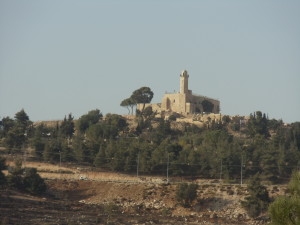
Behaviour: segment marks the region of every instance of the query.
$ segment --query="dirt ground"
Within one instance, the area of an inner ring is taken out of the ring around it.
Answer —
[[[252,220],[241,207],[240,202],[247,194],[246,186],[223,184],[207,180],[194,180],[199,186],[196,199],[190,208],[184,208],[177,203],[175,196],[176,189],[178,184],[173,181],[167,185],[163,177],[139,177],[123,174],[108,172],[89,171],[84,168],[79,168],[67,166],[60,166],[37,162],[27,162],[27,166],[37,168],[40,175],[45,179],[48,189],[46,194],[42,196],[35,196],[12,190],[0,190],[0,224],[39,224],[44,225],[57,224],[61,225],[78,224],[198,224],[266,224],[265,220]],[[283,194],[286,188],[285,186],[268,186],[271,197]],[[87,180],[79,180],[82,176]],[[8,161],[9,166],[13,163]]]
[[[43,225],[50,224],[146,224],[248,224],[242,221],[239,222],[222,218],[212,217],[208,215],[199,217],[193,210],[187,209],[180,207],[174,207],[175,200],[173,199],[174,193],[170,193],[170,198],[165,196],[174,189],[173,185],[154,187],[143,184],[132,184],[126,185],[118,183],[99,182],[89,181],[77,181],[49,180],[47,183],[49,189],[47,194],[42,196],[32,196],[25,193],[9,190],[0,192],[0,219],[1,224],[39,224]],[[161,204],[163,198],[167,201]]]

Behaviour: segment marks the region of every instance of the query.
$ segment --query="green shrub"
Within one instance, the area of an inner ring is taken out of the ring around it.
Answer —
[[[290,225],[296,225],[300,224],[300,198],[291,197],[283,196],[279,196],[269,207],[269,213],[272,221],[271,225],[283,225],[281,224]]]
[[[176,199],[182,206],[186,207],[190,207],[191,204],[194,199],[196,199],[197,195],[198,184],[192,184],[182,183],[177,186],[176,195]]]
[[[22,169],[22,161],[20,160],[16,160],[15,162],[15,166],[8,169],[9,173],[9,175],[7,177],[7,183],[9,187],[14,188],[21,190],[23,189],[23,181],[22,177],[24,172],[24,169]]]
[[[258,174],[251,178],[249,185],[248,183],[248,187],[249,195],[244,199],[246,200],[241,202],[242,205],[246,210],[250,217],[254,217],[253,218],[258,216],[267,209],[269,202],[270,204],[270,199],[268,193],[268,192],[265,186],[261,185],[260,180]]]
[[[36,168],[25,168],[25,169],[20,166],[22,165],[21,161],[16,161],[15,166],[10,169],[9,172],[10,173],[7,177],[7,182],[10,187],[20,190],[26,191],[33,194],[40,194],[45,192],[46,190],[46,185],[44,181],[39,175]]]
[[[269,212],[271,219],[271,224],[274,225],[279,225],[283,224],[288,225],[299,225],[300,223],[300,172],[299,172],[294,171],[292,175],[291,179],[288,185],[288,195],[284,196],[281,196],[275,199],[275,200],[269,207]]]
[[[25,175],[23,179],[23,183],[25,190],[33,194],[40,194],[45,192],[46,190],[46,185],[44,181],[45,180],[41,178],[37,172],[36,168],[27,168],[25,171]]]

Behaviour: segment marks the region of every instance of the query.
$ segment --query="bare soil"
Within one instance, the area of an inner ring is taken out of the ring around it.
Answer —
[[[168,208],[168,205],[172,205],[174,200],[172,198],[165,202],[166,206],[162,207],[157,203],[163,199],[161,192],[164,186],[154,188],[150,186],[132,184],[126,185],[118,183],[99,182],[91,181],[75,181],[51,180],[46,182],[49,188],[47,195],[41,196],[33,196],[21,192],[10,190],[2,190],[0,193],[0,219],[1,224],[39,224],[43,225],[50,224],[144,224],[247,224],[241,221],[238,223],[236,221],[217,218],[212,218],[208,215],[199,217],[195,214],[191,214],[191,210],[179,207],[173,208]],[[154,204],[143,204],[141,199],[149,199],[144,202],[151,202]],[[171,191],[174,187],[171,185],[167,187],[166,192]],[[176,212],[173,215],[172,211]]]
[[[86,168],[78,168],[67,166],[62,167],[40,162],[26,162],[28,166],[37,168],[40,175],[45,178],[48,189],[46,194],[42,196],[34,196],[14,190],[0,190],[0,224],[39,224],[43,225],[56,224],[173,224],[266,224],[265,220],[252,220],[239,203],[247,194],[246,186],[237,185],[221,184],[213,180],[194,180],[199,186],[197,197],[190,208],[184,208],[177,203],[175,196],[178,181],[188,182],[180,179],[171,179],[171,184],[166,184],[164,177],[139,177],[118,173],[90,171]],[[287,187],[278,185],[279,186],[268,186],[271,197],[282,195]],[[80,176],[88,180],[79,180]],[[9,166],[13,163],[8,161]]]

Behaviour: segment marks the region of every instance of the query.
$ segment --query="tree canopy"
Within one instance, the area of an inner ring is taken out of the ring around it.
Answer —
[[[78,120],[77,122],[78,130],[83,133],[92,125],[95,124],[101,120],[103,116],[99,109],[89,111],[87,114],[81,116]]]
[[[133,114],[133,109],[136,104],[134,100],[131,98],[127,98],[123,100],[120,105],[123,107],[126,107],[128,109],[129,113],[130,115],[130,113]],[[131,108],[131,112],[130,110]]]
[[[270,203],[270,199],[268,193],[268,192],[265,186],[261,185],[259,175],[258,173],[251,178],[249,183],[248,186],[249,195],[245,198],[245,201],[242,201],[242,206],[246,209],[248,213],[251,217],[255,217],[259,216],[262,212],[266,211],[269,203]]]
[[[120,105],[124,107],[128,107],[128,111],[130,107],[131,108],[131,112],[133,115],[133,108],[135,105],[140,103],[143,104],[143,109],[145,108],[145,104],[148,103],[150,103],[152,99],[154,94],[149,87],[142,87],[134,91],[130,97],[123,100]]]
[[[135,101],[133,102],[140,103],[144,103],[142,104],[150,103],[152,99],[154,94],[153,93],[149,87],[142,87],[136,90],[132,93],[131,98]]]
[[[15,120],[12,119],[8,117],[3,118],[1,122],[1,134],[0,136],[4,137],[4,142],[6,146],[7,147],[11,149],[19,149],[25,144],[27,140],[31,135],[31,130],[32,132],[31,126],[32,122],[29,119],[29,117],[24,110],[23,108],[22,110],[16,113],[15,116]]]
[[[243,179],[247,180],[259,172],[261,180],[276,183],[282,183],[294,170],[300,166],[300,122],[285,125],[280,121],[269,120],[263,113],[256,112],[249,120],[241,117],[224,117],[219,120],[209,120],[207,126],[199,127],[193,124],[183,123],[156,117],[151,107],[147,107],[142,111],[137,112],[134,122],[116,114],[107,114],[103,117],[100,109],[92,110],[81,116],[76,122],[71,114],[63,117],[61,121],[53,126],[37,125],[29,125],[25,133],[19,121],[28,121],[27,116],[22,112],[12,119],[7,117],[1,119],[1,143],[9,150],[24,154],[23,150],[29,147],[34,151],[32,157],[54,163],[65,162],[95,166],[108,170],[132,173],[136,172],[138,161],[139,172],[146,174],[166,174],[167,163],[169,159],[168,172],[170,176],[195,176],[203,178],[221,178],[225,181],[240,182],[241,176],[241,169],[238,165],[243,164]]]

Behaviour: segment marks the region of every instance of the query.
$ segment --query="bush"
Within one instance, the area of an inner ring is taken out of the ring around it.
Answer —
[[[265,186],[261,185],[260,180],[258,174],[254,176],[253,176],[248,185],[249,196],[248,196],[244,199],[246,200],[241,202],[242,205],[246,210],[250,217],[256,217],[260,215],[260,213],[266,210],[270,202],[270,198],[269,197],[268,192]]]
[[[22,162],[21,160],[17,160],[15,161],[15,165],[14,167],[10,167],[8,168],[9,174],[7,177],[7,183],[9,187],[14,188],[21,190],[23,189],[23,182],[22,177],[24,170],[23,168],[22,170]]]
[[[298,172],[293,172],[291,179],[288,185],[288,195],[286,196],[281,196],[277,198],[276,199],[269,207],[269,213],[272,221],[271,224],[274,225],[279,225],[283,224],[290,225],[296,225],[300,224],[300,173]]]
[[[37,173],[37,172],[36,168],[27,168],[25,171],[25,175],[23,179],[23,182],[25,190],[33,194],[40,194],[45,192],[46,190],[46,185],[43,179]]]
[[[269,209],[269,213],[272,221],[271,225],[280,225],[284,224],[289,225],[296,225],[300,224],[300,198],[281,196],[280,196],[270,205]]]
[[[180,184],[177,186],[176,195],[176,199],[182,206],[186,207],[190,207],[191,204],[194,199],[196,199],[197,195],[198,184],[192,184],[182,183],[184,184]]]
[[[19,190],[26,191],[32,194],[40,194],[45,192],[46,190],[46,185],[44,181],[45,180],[41,178],[37,172],[36,168],[27,168],[25,169],[21,167],[21,161],[16,161],[15,166],[15,167],[10,168],[9,173],[10,173],[7,178],[7,182],[10,187],[15,188]]]
[[[291,179],[288,185],[288,190],[291,195],[300,198],[300,172],[298,172],[294,171],[292,174]]]

